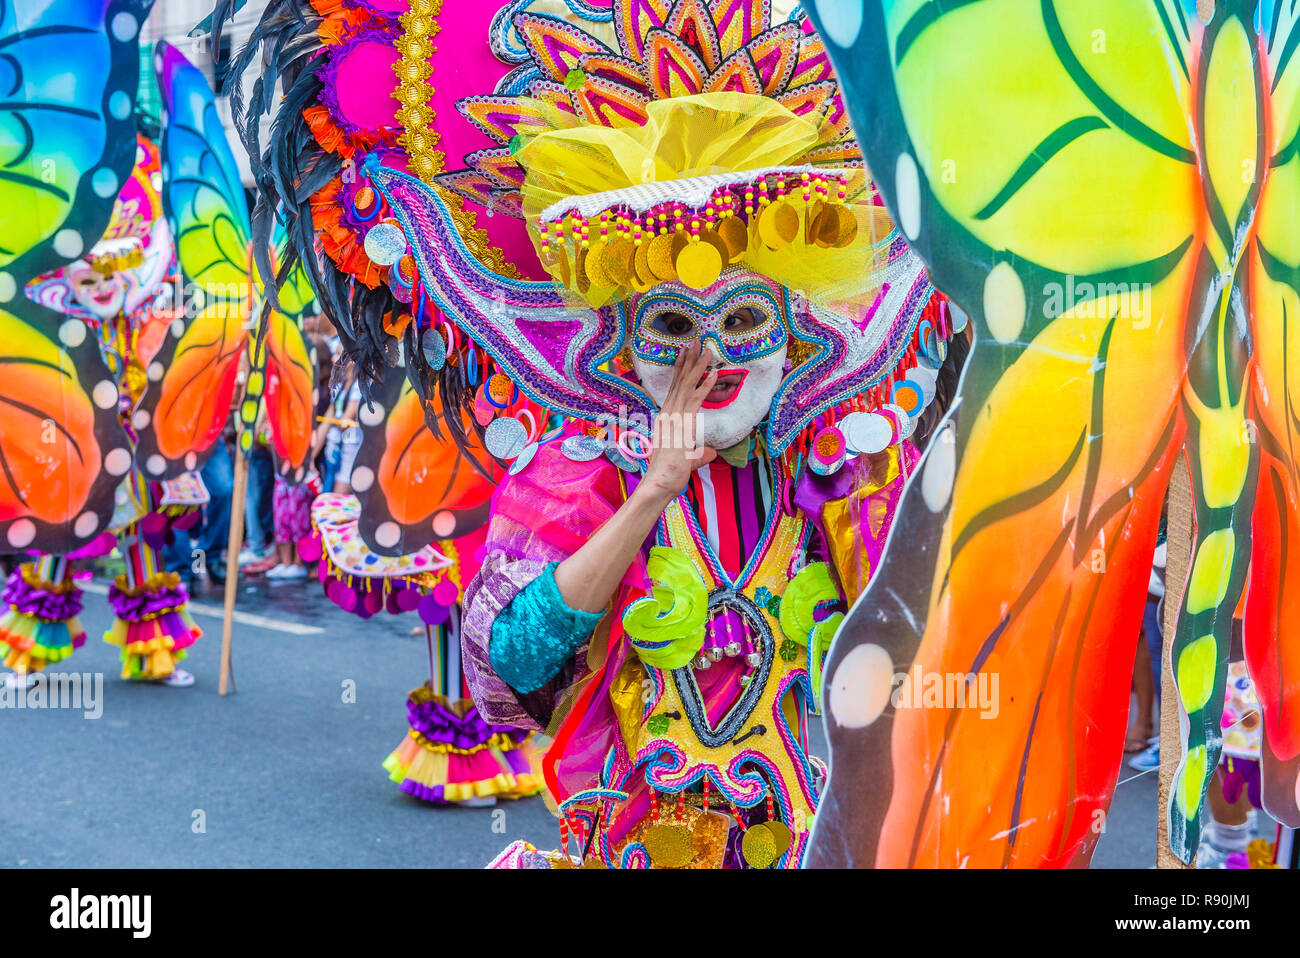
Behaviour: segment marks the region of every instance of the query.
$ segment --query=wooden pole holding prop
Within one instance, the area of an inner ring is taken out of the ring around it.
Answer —
[[[1167,810],[1174,776],[1180,760],[1181,738],[1177,692],[1170,664],[1173,641],[1190,568],[1195,526],[1189,466],[1185,458],[1181,456],[1175,461],[1168,494],[1167,519],[1167,553],[1162,631],[1160,717],[1160,749],[1158,778],[1156,868],[1194,868],[1196,864],[1186,865],[1169,849]]]
[[[231,656],[232,646],[233,616],[238,587],[239,573],[239,555],[243,540],[245,506],[248,477],[248,460],[243,447],[244,436],[252,437],[250,432],[241,431],[236,438],[229,537],[227,549],[219,688],[219,695],[224,696],[234,687]]]

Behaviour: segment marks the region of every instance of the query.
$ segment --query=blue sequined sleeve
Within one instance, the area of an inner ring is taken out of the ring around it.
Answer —
[[[492,668],[510,687],[523,695],[536,691],[559,672],[581,644],[588,639],[603,616],[603,611],[594,613],[571,609],[563,600],[553,574],[558,563],[551,563],[504,608],[493,623],[489,651]]]

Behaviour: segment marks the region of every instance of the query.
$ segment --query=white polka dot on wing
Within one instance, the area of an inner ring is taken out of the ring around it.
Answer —
[[[896,203],[898,210],[899,224],[908,240],[914,240],[919,236],[921,225],[921,198],[919,172],[914,158],[909,153],[901,153],[897,159],[895,175]]]
[[[99,529],[100,525],[100,520],[97,514],[91,511],[87,511],[80,515],[77,519],[74,525],[74,534],[80,539],[87,539],[94,535]]]
[[[112,450],[105,455],[104,462],[105,469],[110,475],[119,476],[126,474],[131,469],[132,455],[128,449],[118,448]]]
[[[9,545],[15,548],[26,548],[34,541],[36,533],[36,526],[30,519],[23,518],[14,521],[9,527],[7,534]]]
[[[118,191],[118,178],[115,172],[108,168],[101,168],[92,175],[92,189],[101,199],[107,199],[115,196]],[[126,103],[128,114],[130,107],[130,98],[126,96]]]
[[[112,381],[102,380],[93,387],[92,394],[92,399],[96,406],[105,410],[113,408],[117,405],[119,393],[117,387]]]
[[[947,504],[952,491],[956,469],[956,453],[955,428],[950,421],[935,435],[928,452],[921,481],[921,489],[923,500],[932,513],[940,513]]]
[[[68,319],[60,325],[58,332],[59,339],[66,346],[70,348],[76,348],[84,342],[86,337],[86,325],[79,319]]]
[[[135,17],[126,12],[120,12],[112,19],[111,28],[114,38],[124,43],[134,39],[139,28],[139,24]]]
[[[983,305],[986,323],[994,338],[1003,343],[1010,343],[1019,337],[1023,329],[1026,317],[1026,296],[1023,283],[1010,263],[1001,262],[992,269],[986,278],[983,290]]]
[[[852,649],[837,665],[830,684],[829,709],[831,716],[838,725],[852,729],[863,728],[874,722],[882,713],[889,702],[893,686],[893,665],[889,654],[879,645],[864,643]]]
[[[60,255],[68,259],[74,259],[82,255],[85,247],[83,238],[77,231],[70,229],[63,229],[56,234],[53,241],[54,250]]]
[[[821,22],[822,31],[836,45],[843,48],[851,47],[857,39],[862,29],[864,4],[861,0],[814,0]]]
[[[351,476],[351,485],[354,492],[365,492],[369,490],[373,484],[374,480],[374,473],[371,468],[364,466],[358,466],[353,469]]]
[[[441,537],[449,537],[455,532],[457,524],[455,514],[449,511],[444,510],[435,514],[432,521],[432,528],[435,534]]]

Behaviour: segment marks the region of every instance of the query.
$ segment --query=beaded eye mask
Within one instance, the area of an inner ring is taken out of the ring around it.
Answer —
[[[788,338],[787,296],[783,288],[761,278],[743,274],[724,277],[707,290],[697,293],[674,284],[636,298],[620,308],[633,331],[632,352],[646,362],[672,366],[683,347],[698,337],[704,345],[712,341],[723,358],[733,363],[747,363],[771,354],[781,348]]]

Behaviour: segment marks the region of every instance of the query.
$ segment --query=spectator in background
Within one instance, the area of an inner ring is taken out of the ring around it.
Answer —
[[[305,328],[316,350],[317,364],[316,370],[317,396],[315,412],[316,434],[314,438],[311,457],[318,476],[325,477],[325,466],[323,453],[325,430],[322,426],[332,407],[332,399],[329,387],[334,364],[334,354],[341,348],[335,327],[322,313],[307,318]],[[319,492],[333,491],[331,486],[322,484]]]
[[[275,549],[277,564],[266,572],[267,579],[284,580],[294,580],[305,579],[309,572],[297,553],[297,543],[311,533],[311,505],[319,489],[319,477],[314,472],[302,483],[293,483],[278,474],[274,477],[274,515]]]
[[[239,557],[239,566],[253,574],[274,565],[274,515],[273,496],[274,460],[264,430],[259,423],[249,455],[249,470],[245,509],[245,528],[246,544]]]
[[[200,578],[205,574],[213,583],[222,584],[227,576],[226,551],[229,539],[233,490],[233,463],[231,447],[235,439],[235,431],[232,423],[228,421],[220,439],[215,443],[212,453],[199,471],[210,497],[201,523],[193,529],[197,542],[198,556],[202,559],[195,568],[195,575]]]
[[[1125,747],[1126,752],[1135,753],[1128,763],[1132,769],[1143,772],[1159,767],[1160,738],[1158,728],[1160,706],[1163,652],[1163,634],[1162,625],[1167,550],[1166,535],[1166,519],[1162,515],[1142,623],[1142,635],[1137,648],[1133,686],[1136,699],[1136,708],[1132,726]]]
[[[316,447],[324,446],[324,472],[322,490],[340,494],[351,493],[350,481],[352,469],[362,438],[357,419],[362,398],[355,368],[351,368],[341,384],[317,432]]]

